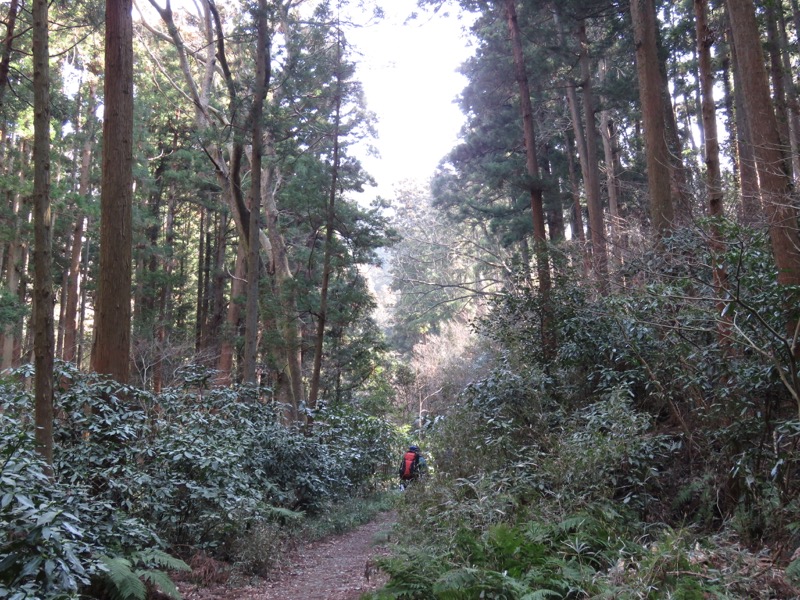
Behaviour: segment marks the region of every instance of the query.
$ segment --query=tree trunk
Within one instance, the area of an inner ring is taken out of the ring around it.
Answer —
[[[19,11],[19,0],[11,0],[6,18],[4,22],[6,28],[3,43],[2,50],[0,50],[0,109],[3,109],[3,99],[5,91],[8,86],[8,77],[10,70],[11,55],[13,50],[13,44],[15,37],[15,32],[17,16]]]
[[[569,131],[565,131],[566,147],[566,154],[570,186],[573,199],[572,216],[571,222],[574,237],[579,241],[582,261],[582,270],[584,277],[588,279],[591,269],[591,260],[590,251],[587,247],[584,228],[580,189],[574,157],[575,153],[575,142]]]
[[[565,240],[565,233],[563,217],[563,213],[560,196],[554,194],[547,202],[544,202],[544,211],[546,227],[549,234],[550,243],[557,244]],[[550,157],[551,145],[546,142],[542,145],[540,157],[540,170],[544,178],[548,180],[552,180],[552,173],[550,165]],[[488,236],[488,232],[484,227],[484,234]],[[474,276],[479,279],[477,271]]]
[[[80,287],[81,253],[83,246],[83,236],[85,229],[85,218],[80,213],[75,220],[68,276],[65,312],[64,344],[63,359],[69,362],[75,361],[76,357],[78,300]],[[81,151],[81,157],[78,193],[80,198],[88,200],[91,194],[91,163],[93,142],[92,129],[92,123],[94,118],[96,94],[96,80],[93,76],[89,83],[86,117],[82,130],[84,141]]]
[[[213,351],[213,355],[209,357],[209,364],[213,364],[214,359],[218,362],[221,342],[221,332],[225,318],[225,297],[224,293],[225,283],[225,259],[227,240],[228,214],[225,210],[216,214],[213,265],[209,286],[209,292],[208,296],[210,302],[207,345],[209,350]]]
[[[291,390],[291,403],[289,419],[296,421],[299,417],[299,405],[305,400],[302,376],[302,348],[300,330],[298,324],[297,298],[285,242],[279,226],[279,214],[272,185],[274,173],[273,167],[267,166],[262,177],[262,197],[269,240],[271,245],[277,295],[282,309],[282,314],[278,316],[280,330],[284,341],[286,362]],[[267,137],[265,150],[271,154],[275,152],[271,139]]]
[[[766,48],[769,61],[769,78],[772,84],[772,97],[775,115],[785,163],[784,168],[787,172],[791,174],[791,165],[787,151],[789,147],[790,136],[790,121],[786,95],[786,83],[780,46],[780,37],[778,31],[778,17],[776,10],[782,10],[769,0],[765,4],[765,17],[767,29],[767,43]]]
[[[131,297],[132,140],[133,128],[133,68],[131,0],[106,0],[105,74],[100,243],[100,262],[94,343],[92,361],[94,370],[123,383],[129,381],[130,357]]]
[[[63,359],[63,347],[65,323],[65,319],[66,297],[68,281],[68,268],[61,270],[61,280],[58,293],[58,297],[53,299],[54,303],[59,307],[59,313],[55,336],[55,345],[54,356]],[[68,236],[63,249],[62,254],[64,261],[68,261],[72,243],[71,237]]]
[[[759,186],[755,155],[753,149],[747,112],[745,104],[742,80],[735,44],[731,38],[730,47],[733,65],[735,116],[736,134],[736,140],[735,144],[741,197],[740,219],[745,225],[755,225],[763,219],[764,211]]]
[[[617,137],[613,120],[609,110],[603,109],[600,113],[600,132],[603,144],[608,203],[609,221],[611,234],[612,254],[614,264],[619,267],[622,263],[622,253],[620,229],[621,228],[619,171],[617,167],[618,155]],[[601,59],[599,70],[602,85],[605,79],[607,71],[607,65],[605,60]]]
[[[706,167],[707,193],[707,211],[710,217],[723,217],[723,194],[719,155],[719,144],[716,117],[716,108],[713,94],[714,74],[712,64],[711,47],[714,42],[714,35],[707,25],[707,6],[708,0],[694,0],[694,7],[696,23],[696,33],[698,56],[699,79],[701,94],[701,114],[704,133],[704,159]]]
[[[699,42],[697,38],[697,31],[695,27],[694,37],[694,47],[692,51],[692,58],[693,74],[698,84],[694,88],[695,93],[694,104],[694,109],[695,121],[700,138],[700,145],[703,150],[706,146],[705,131],[702,115],[703,108],[702,87],[700,70],[699,63],[701,59],[698,54]],[[689,117],[689,100],[687,95],[686,99],[687,121],[687,131],[690,132],[688,136],[694,150],[695,149],[694,138],[691,134],[692,128],[691,120]]]
[[[174,184],[170,184],[167,201],[167,208],[164,228],[166,257],[163,266],[165,282],[161,289],[159,301],[159,307],[155,335],[158,355],[153,370],[153,389],[155,393],[160,393],[162,389],[164,380],[164,366],[167,356],[167,329],[170,318],[172,275],[174,263],[175,217],[177,201],[174,189]]]
[[[32,334],[31,321],[22,317],[17,334],[12,338],[13,342],[12,357],[12,366],[16,367],[21,365],[23,361],[23,349],[26,355],[25,362],[32,362],[34,358],[29,356],[32,345],[30,340]],[[27,274],[29,270],[30,253],[28,244],[24,242],[20,244],[19,270],[20,274],[17,296],[20,305],[25,305],[29,301],[28,292],[28,288],[29,280]],[[28,223],[30,223],[31,219],[29,214]]]
[[[604,258],[605,254],[605,238],[597,236],[597,210],[600,206],[600,219],[602,223],[602,205],[600,197],[600,185],[596,138],[589,139],[595,129],[589,121],[594,115],[591,107],[587,107],[587,85],[591,83],[585,72],[589,67],[588,43],[584,43],[586,35],[586,23],[581,21],[577,38],[581,48],[580,57],[581,77],[586,80],[582,83],[586,124],[582,121],[575,82],[570,78],[566,83],[567,104],[572,122],[572,130],[575,136],[575,145],[578,151],[578,159],[583,177],[583,185],[589,216],[589,237],[591,244],[586,250],[591,272],[602,280],[605,278],[598,269],[602,268],[607,272],[607,262]],[[560,11],[556,8],[554,15],[557,21],[559,40],[562,46],[566,45],[562,31]],[[591,87],[589,87],[588,99],[591,103]],[[584,220],[581,214],[581,225]]]
[[[256,384],[256,363],[258,350],[259,296],[260,262],[259,246],[257,242],[260,230],[262,161],[263,149],[263,107],[270,81],[270,62],[266,0],[259,0],[257,12],[255,16],[257,34],[256,69],[251,116],[252,132],[251,179],[251,192],[248,253],[247,254],[247,299],[245,321],[245,341],[243,379],[245,383]]]
[[[79,367],[83,364],[85,332],[86,313],[87,303],[87,290],[86,286],[81,286],[80,295],[81,296],[79,309],[78,322],[76,363]],[[87,280],[89,271],[89,261],[90,239],[87,237],[85,244],[85,248],[82,254],[81,278],[82,282]],[[89,217],[86,217],[85,230],[89,230],[90,221]]]
[[[235,342],[239,332],[240,322],[240,299],[245,293],[244,281],[246,257],[243,244],[239,244],[237,248],[237,255],[234,268],[234,275],[231,280],[230,299],[227,310],[225,330],[222,337],[218,367],[219,375],[217,382],[220,385],[230,385],[233,381],[233,359],[235,351]]]
[[[658,50],[661,91],[664,110],[663,116],[664,120],[666,140],[670,160],[669,164],[671,191],[674,206],[675,224],[685,225],[692,221],[692,199],[688,183],[688,177],[683,160],[683,143],[680,136],[676,116],[675,104],[668,83],[668,72],[667,57],[668,53],[661,50],[661,38],[657,19],[654,17],[656,42]]]
[[[199,355],[203,346],[203,333],[205,320],[204,307],[204,300],[206,287],[205,283],[207,275],[207,271],[205,267],[207,251],[206,250],[207,209],[202,205],[199,209],[199,242],[197,250],[197,288],[195,312],[195,352]]]
[[[134,317],[134,322],[139,323],[142,328],[146,327],[155,330],[156,309],[158,272],[160,267],[159,255],[160,219],[164,190],[164,174],[170,166],[169,162],[171,154],[167,145],[162,142],[158,144],[161,152],[152,176],[153,186],[148,198],[149,223],[146,228],[146,234],[148,246],[147,251],[143,253],[141,269],[147,275],[138,279]]]
[[[786,29],[787,23],[783,9],[781,5],[777,6],[778,14],[779,40],[783,71],[786,78],[786,88],[789,143],[789,150],[793,175],[795,184],[800,181],[800,94],[791,63],[791,51]]]
[[[9,244],[6,261],[6,285],[10,294],[18,297],[22,276],[23,245],[21,239],[22,215],[21,217],[22,200],[18,192],[9,191],[11,212],[14,229],[14,238]],[[2,339],[2,361],[1,365],[3,372],[17,365],[14,359],[14,350],[22,333],[23,328],[21,319],[17,325],[11,324],[4,327]],[[28,152],[24,140],[21,144],[20,155],[24,158]],[[20,164],[19,173],[19,179],[22,184],[25,171]],[[12,163],[9,160],[9,176]]]
[[[714,42],[714,36],[707,23],[707,0],[694,0],[699,78],[701,94],[701,112],[704,134],[704,156],[706,168],[707,212],[712,219],[710,246],[713,269],[713,279],[717,300],[717,314],[726,315],[727,273],[721,261],[717,258],[725,249],[717,221],[724,216],[722,182],[719,155],[719,146],[715,102],[713,94],[714,76],[712,64],[711,47]],[[730,337],[731,329],[730,317],[722,316],[718,326],[718,332],[721,344],[727,345]]]
[[[538,279],[542,305],[542,347],[545,358],[551,357],[555,351],[555,343],[550,303],[551,280],[543,206],[540,171],[536,151],[536,138],[529,84],[526,71],[520,30],[517,17],[515,0],[504,0],[505,11],[511,44],[516,78],[518,88],[526,154],[526,166],[529,179],[531,205]]]
[[[643,120],[645,129],[644,133],[650,203],[651,221],[654,232],[659,239],[669,233],[672,228],[675,216],[670,187],[670,157],[667,145],[664,115],[667,108],[664,104],[662,93],[663,86],[659,65],[656,32],[657,24],[653,0],[631,0],[631,12],[636,50],[636,60]]]
[[[581,49],[579,58],[581,71],[583,103],[585,116],[586,146],[588,169],[586,182],[587,188],[591,190],[591,194],[587,194],[587,201],[589,217],[589,225],[592,247],[593,270],[598,280],[598,288],[602,294],[607,290],[608,282],[608,260],[606,242],[606,236],[601,195],[599,159],[597,155],[598,137],[594,111],[594,98],[591,73],[588,40],[585,21],[581,19],[577,34]]]
[[[573,216],[571,220],[573,236],[580,241],[582,245],[585,245],[586,240],[583,219],[582,206],[580,200],[581,198],[579,181],[577,175],[574,157],[575,153],[575,141],[569,132],[565,132],[567,150],[566,154],[568,170],[568,174],[573,202],[572,212]]]
[[[762,199],[769,224],[769,231],[775,263],[778,270],[778,283],[782,285],[800,285],[800,240],[797,229],[797,211],[791,201],[792,182],[786,171],[777,120],[771,103],[769,85],[754,7],[752,0],[727,0],[727,4],[742,82],[742,87],[759,178]],[[791,307],[787,325],[792,336],[797,317],[795,313],[796,307]]]
[[[165,8],[160,7],[155,0],[150,0],[162,19],[177,50],[182,73],[195,107],[195,119],[198,129],[203,129],[208,126],[212,112],[209,100],[215,72],[221,71],[228,91],[229,108],[232,120],[236,118],[236,110],[240,102],[236,92],[236,86],[226,58],[225,39],[221,20],[214,2],[203,2],[207,53],[203,60],[205,67],[202,84],[199,88],[193,77],[186,49],[173,18],[173,13],[168,3]],[[203,146],[213,164],[221,187],[233,191],[227,196],[233,218],[242,243],[248,245],[249,227],[249,210],[245,205],[239,179],[239,172],[243,150],[241,140],[235,139],[228,164],[219,146],[214,141]],[[264,251],[270,254],[271,250],[267,237],[259,232],[259,241]],[[234,123],[233,128],[242,128],[242,123]]]
[[[339,153],[340,116],[342,99],[341,62],[341,31],[337,29],[337,42],[336,89],[333,140],[333,147],[330,188],[326,214],[326,229],[322,280],[320,290],[320,304],[317,324],[312,375],[308,398],[308,406],[311,412],[316,409],[319,389],[324,342],[324,336],[327,313],[328,292],[331,270],[331,262],[334,229],[335,223],[335,204],[338,191]],[[309,413],[308,423],[310,426],[313,415]]]
[[[48,0],[34,0],[32,9],[33,23],[33,52],[34,70],[33,77],[34,99],[34,146],[33,151],[34,173],[34,231],[35,237],[34,260],[34,312],[35,416],[37,449],[48,464],[52,466],[53,454],[53,368],[54,360],[53,285],[52,276],[50,190],[50,90],[48,24]]]

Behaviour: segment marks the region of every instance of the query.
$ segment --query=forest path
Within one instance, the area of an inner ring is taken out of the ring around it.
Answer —
[[[391,528],[396,519],[394,511],[380,514],[372,521],[344,534],[298,546],[281,561],[282,567],[271,579],[243,587],[234,587],[230,585],[218,585],[210,587],[180,586],[184,600],[357,600],[366,592],[381,588],[387,578],[375,568],[372,561],[378,556],[385,553]]]

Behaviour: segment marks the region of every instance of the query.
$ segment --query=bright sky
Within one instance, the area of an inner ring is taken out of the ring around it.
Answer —
[[[380,152],[380,159],[360,154],[363,165],[378,182],[378,187],[364,195],[390,197],[394,186],[404,180],[428,181],[441,158],[456,145],[458,132],[464,121],[464,117],[454,102],[466,84],[466,79],[455,70],[472,54],[467,39],[461,34],[464,23],[455,16],[433,15],[420,10],[418,18],[405,23],[408,16],[416,10],[416,0],[381,0],[387,17],[377,24],[348,33],[348,41],[362,53],[356,77],[363,82],[368,108],[377,114],[379,139],[373,142]]]

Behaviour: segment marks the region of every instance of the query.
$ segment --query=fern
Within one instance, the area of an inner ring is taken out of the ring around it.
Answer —
[[[786,568],[785,571],[786,576],[795,582],[800,580],[800,559],[793,560]]]
[[[273,506],[265,506],[265,511],[269,516],[279,518],[284,520],[287,522],[298,522],[303,520],[305,513],[281,507]]]
[[[152,567],[175,571],[190,571],[191,567],[182,560],[171,555],[157,548],[150,548],[136,552],[131,555],[131,560],[136,564],[141,563],[148,567]]]
[[[443,556],[427,552],[423,549],[413,550],[406,549],[401,551],[394,557],[377,558],[377,565],[382,571],[390,576],[389,582],[377,597],[382,598],[401,598],[405,600],[429,600],[435,597],[432,590],[434,583],[453,567]]]
[[[167,574],[162,571],[152,570],[139,572],[139,575],[150,584],[160,589],[163,593],[176,600],[181,600],[181,595],[177,587]]]
[[[459,598],[463,598],[467,595],[469,590],[473,590],[477,585],[479,581],[479,570],[472,568],[462,568],[445,573],[434,585],[433,590],[437,597],[446,600],[455,600]]]
[[[106,570],[107,580],[111,583],[110,590],[112,597],[116,600],[145,600],[147,591],[145,585],[137,574],[133,569],[130,561],[121,557],[113,557],[101,556],[101,563],[105,566]]]
[[[592,518],[584,514],[579,514],[581,513],[566,518],[559,523],[558,528],[564,533],[576,532],[586,528],[587,524],[591,524]]]
[[[542,589],[523,595],[520,600],[546,600],[550,598],[563,598],[562,594],[558,592],[551,590],[545,589]]]
[[[187,571],[191,568],[183,561],[161,550],[154,548],[149,548],[131,554],[130,558],[101,556],[101,562],[106,568],[106,584],[112,597],[116,600],[146,600],[147,594],[147,588],[145,581],[157,587],[170,597],[179,600],[181,596],[177,588],[167,574],[159,569],[178,570]]]
[[[495,571],[470,568],[462,568],[448,572],[435,583],[433,589],[436,598],[443,600],[458,600],[479,597],[485,597],[487,592],[493,593],[488,597],[505,597],[516,598],[529,591],[529,588],[519,581],[505,574]]]

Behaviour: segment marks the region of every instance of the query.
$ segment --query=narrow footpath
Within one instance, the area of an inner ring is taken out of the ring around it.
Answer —
[[[383,513],[374,520],[350,532],[298,547],[282,561],[283,568],[274,574],[274,578],[255,585],[240,587],[221,585],[204,588],[193,586],[180,586],[184,600],[357,600],[366,592],[380,588],[387,578],[374,567],[373,559],[385,552],[388,534],[397,516],[393,513]]]

